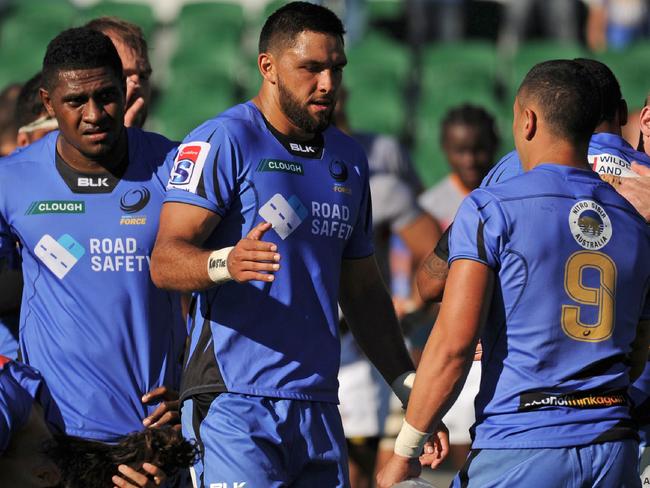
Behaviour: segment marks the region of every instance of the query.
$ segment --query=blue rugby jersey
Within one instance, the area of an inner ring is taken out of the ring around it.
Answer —
[[[46,421],[53,432],[60,432],[62,428],[62,423],[59,412],[53,402],[48,388],[39,372],[30,366],[14,361],[7,357],[0,355],[0,455],[7,449],[13,435],[21,430],[27,423],[32,407],[35,402],[42,406]]]
[[[222,391],[271,397],[332,402],[337,402],[337,376],[340,355],[337,303],[341,263],[344,258],[363,258],[372,254],[371,233],[372,225],[367,161],[359,145],[333,126],[324,131],[320,142],[300,143],[287,139],[270,127],[254,104],[250,102],[234,107],[200,126],[188,135],[175,156],[166,202],[179,202],[203,207],[220,215],[222,220],[204,245],[216,249],[234,245],[262,220],[274,224],[262,239],[276,243],[282,258],[273,283],[250,282],[242,284],[231,282],[198,293],[190,344],[183,376],[183,398],[201,393]]]
[[[20,324],[20,349],[22,360],[41,371],[63,416],[67,433],[87,438],[110,441],[130,432],[142,429],[142,421],[156,406],[142,406],[141,395],[163,384],[178,388],[185,332],[177,294],[156,289],[149,277],[149,258],[154,242],[169,169],[164,167],[165,155],[177,145],[162,137],[136,129],[128,129],[128,159],[121,175],[77,173],[56,155],[57,130],[0,164],[0,253],[8,253],[14,249],[16,239],[21,243],[24,285]]]
[[[620,136],[608,133],[594,133],[591,138],[588,150],[588,161],[593,170],[599,174],[608,174],[617,176],[632,177],[638,176],[630,169],[632,161],[650,167],[650,157],[644,153],[636,150]],[[524,173],[517,151],[511,151],[500,159],[481,182],[481,188],[487,187]]]
[[[474,427],[474,448],[523,448],[564,447],[636,436],[636,425],[630,418],[628,399],[629,369],[626,362],[639,320],[650,318],[650,306],[646,300],[650,274],[650,234],[646,224],[629,203],[593,172],[544,163],[524,175],[485,189],[476,190],[464,201],[455,219],[450,238],[450,262],[457,259],[478,260],[493,269],[497,278],[490,313],[481,337],[483,348],[481,388],[476,400],[476,423]]]

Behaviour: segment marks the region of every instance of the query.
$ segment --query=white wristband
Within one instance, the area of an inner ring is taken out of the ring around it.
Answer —
[[[395,442],[394,453],[409,458],[416,458],[420,456],[424,446],[431,434],[417,430],[405,420]]]
[[[210,255],[207,262],[207,269],[209,277],[215,284],[221,284],[232,279],[227,264],[227,258],[234,247],[227,247],[213,251]]]
[[[407,371],[398,377],[392,382],[391,387],[396,396],[398,397],[402,404],[404,408],[406,408],[411,391],[412,390],[416,374],[414,371]]]

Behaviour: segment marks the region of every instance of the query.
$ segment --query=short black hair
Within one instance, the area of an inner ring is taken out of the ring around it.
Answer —
[[[476,127],[483,133],[487,135],[488,139],[496,150],[500,142],[500,137],[495,118],[485,109],[480,106],[466,103],[452,108],[445,114],[441,124],[441,143],[445,143],[444,142],[448,128],[453,125],[464,125]]]
[[[52,89],[57,80],[59,71],[80,70],[107,67],[114,71],[118,79],[123,79],[122,63],[115,47],[110,38],[100,32],[84,27],[79,27],[66,30],[55,37],[48,45],[43,61],[42,73],[44,87],[48,90]]]
[[[283,43],[289,44],[294,41],[295,37],[303,31],[309,31],[328,34],[341,37],[342,42],[345,30],[341,21],[332,11],[325,7],[307,2],[298,1],[289,3],[281,7],[268,17],[261,31],[259,42],[259,53],[264,53]]]
[[[601,62],[593,59],[583,58],[577,58],[573,60],[585,68],[586,68],[593,78],[600,89],[602,102],[602,112],[600,122],[609,121],[613,120],[623,98],[619,82],[614,74],[608,66]]]
[[[133,433],[120,438],[116,444],[88,440],[76,437],[63,435],[56,436],[53,442],[45,448],[45,453],[60,469],[65,487],[103,488],[114,485],[111,481],[112,476],[118,474],[117,467],[122,464],[136,464],[147,462],[158,466],[171,479],[179,470],[188,468],[195,463],[198,455],[198,449],[195,444],[185,440],[178,431],[169,426],[164,426]]]
[[[588,142],[600,120],[602,103],[600,91],[590,72],[580,64],[571,60],[550,60],[535,65],[526,75],[519,88],[517,96],[524,100],[529,99],[535,100],[544,119],[555,136],[576,143],[583,143]]]
[[[109,16],[104,16],[93,19],[84,26],[107,35],[111,33],[115,34],[121,41],[135,53],[137,57],[149,64],[148,49],[147,43],[141,28],[137,25],[117,17]]]
[[[41,116],[46,113],[46,109],[40,97],[40,89],[42,85],[42,76],[40,71],[23,85],[19,93],[15,109],[15,122],[17,127],[20,128],[29,124],[37,119]]]

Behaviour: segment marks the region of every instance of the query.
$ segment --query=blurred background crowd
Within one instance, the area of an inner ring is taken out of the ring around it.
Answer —
[[[347,110],[350,127],[356,131],[379,132],[396,136],[409,151],[425,186],[429,186],[450,172],[440,146],[440,123],[449,109],[465,102],[480,105],[495,117],[501,136],[499,155],[513,148],[509,132],[511,103],[516,84],[533,64],[543,59],[593,56],[609,65],[619,79],[624,94],[632,110],[643,105],[650,76],[650,63],[646,62],[650,47],[647,37],[650,25],[646,0],[322,0],[344,19],[348,33],[346,50],[350,61],[344,77],[349,93]],[[141,27],[150,47],[153,95],[146,128],[181,139],[191,128],[224,109],[255,94],[259,81],[256,65],[257,37],[264,19],[283,2],[279,0],[204,1],[182,0],[0,0],[0,86],[26,81],[39,70],[46,43],[61,30],[103,15],[116,15]]]

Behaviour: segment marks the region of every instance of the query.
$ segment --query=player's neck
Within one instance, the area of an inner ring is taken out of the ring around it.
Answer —
[[[622,136],[622,131],[621,127],[619,123],[615,121],[603,121],[595,129],[594,133],[607,133]]]
[[[277,131],[286,136],[299,141],[308,141],[313,139],[316,134],[307,132],[297,126],[285,115],[280,106],[279,101],[274,97],[263,87],[258,94],[252,101],[260,111],[269,124]]]
[[[527,163],[524,166],[527,172],[539,165],[548,163],[577,168],[578,169],[590,169],[588,163],[587,155],[588,149],[588,142],[578,145],[571,143],[568,141],[555,139],[552,143],[550,140],[547,144],[541,144],[531,153]]]
[[[70,144],[60,135],[57,139],[56,148],[58,153],[65,163],[75,170],[84,173],[101,173],[115,169],[123,161],[128,149],[127,137],[126,130],[123,131],[118,140],[109,152],[96,159],[92,159],[82,153],[76,148]]]

